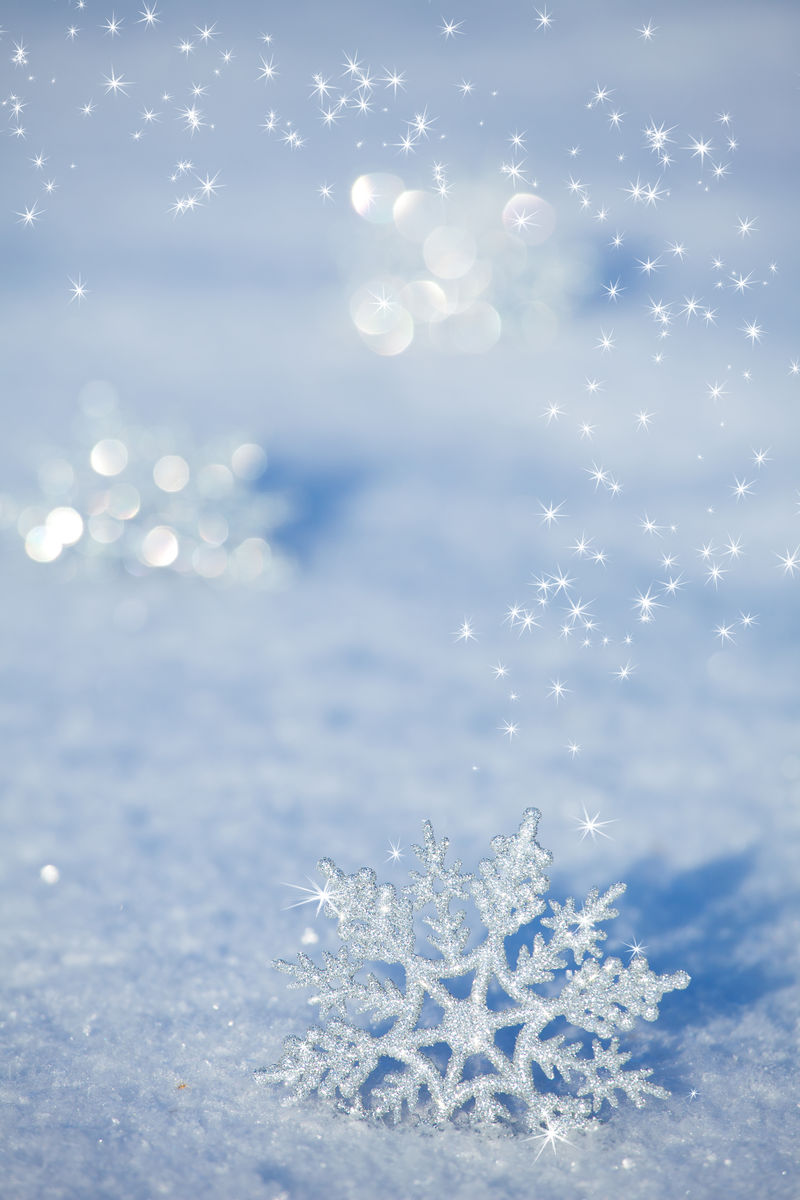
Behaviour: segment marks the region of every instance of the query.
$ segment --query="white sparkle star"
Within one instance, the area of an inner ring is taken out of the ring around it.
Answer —
[[[643,623],[647,623],[653,621],[653,609],[661,606],[651,594],[651,589],[649,586],[646,593],[637,592],[634,602],[634,608],[639,607],[639,620]]]
[[[160,18],[157,14],[157,4],[145,5],[140,12],[140,19],[137,23],[144,23],[146,28],[152,28],[155,24],[160,22]]]
[[[465,643],[471,640],[476,640],[476,636],[471,621],[465,618],[458,630],[453,635],[457,641],[464,641]]]
[[[677,577],[670,576],[667,581],[662,581],[661,585],[664,589],[664,593],[672,596],[676,594],[678,590],[686,586],[683,580],[683,576],[681,572]]]
[[[690,137],[691,146],[685,148],[692,151],[692,157],[699,157],[702,164],[707,156],[711,153],[713,148],[711,144],[710,140],[698,139]]]
[[[616,823],[616,819],[612,819],[603,821],[599,819],[599,812],[594,815],[594,817],[590,817],[585,806],[583,808],[583,818],[576,817],[572,818],[578,823],[578,827],[581,832],[581,840],[585,840],[587,836],[591,837],[593,841],[599,836],[605,837],[607,840],[611,840],[610,836],[604,832],[602,827],[612,823]]]
[[[714,590],[718,590],[719,584],[722,580],[724,575],[727,574],[727,570],[714,563],[713,562],[707,573],[706,583],[714,583]]]
[[[547,409],[540,415],[547,420],[548,426],[555,418],[556,420],[562,415],[564,415],[564,410],[555,402],[551,402]]]
[[[390,87],[396,97],[398,89],[405,90],[406,83],[404,71],[399,73],[395,70],[389,71],[387,70],[386,74],[381,78],[380,82],[383,82],[387,91]]]
[[[645,260],[636,260],[642,271],[649,276],[654,272],[658,270],[660,266],[660,255],[656,259],[652,259],[649,257]]]
[[[567,592],[574,584],[576,580],[569,578],[558,566],[555,573],[549,576],[549,581],[548,586],[555,588],[556,595],[562,592]]]
[[[730,556],[733,559],[738,559],[743,553],[741,545],[741,539],[734,539],[728,534],[728,540],[723,552]]]
[[[257,77],[257,82],[263,80],[268,83],[277,76],[278,72],[274,64],[273,56],[268,61],[261,55],[261,66],[259,75]]]
[[[545,524],[549,527],[561,517],[567,515],[560,512],[565,501],[563,501],[555,506],[551,503],[548,507],[539,501],[542,511],[540,518],[541,522]]]
[[[205,198],[216,195],[218,188],[226,186],[216,182],[220,173],[218,171],[213,177],[209,177],[208,171],[204,180],[199,176],[196,177],[200,183],[199,194]]]
[[[322,887],[307,876],[308,881],[312,887],[306,887],[302,885],[282,884],[308,894],[305,898],[286,906],[286,908],[292,908],[316,902],[317,906],[315,917],[319,915],[322,908],[328,905],[337,916],[338,914],[334,901],[337,895],[333,889],[330,879]]]
[[[79,305],[88,293],[86,285],[82,279],[80,272],[76,280],[70,277],[71,290],[72,294],[69,303],[77,300]]]
[[[442,17],[442,24],[439,30],[442,36],[447,40],[458,35],[463,35],[462,25],[464,21],[449,21]]]
[[[116,76],[112,65],[110,76],[103,76],[103,82],[106,88],[106,94],[112,93],[117,94],[128,95],[126,88],[133,85],[130,81],[126,81],[124,75]]]
[[[525,1140],[540,1140],[542,1143],[535,1157],[535,1162],[549,1144],[552,1148],[555,1157],[556,1152],[556,1143],[564,1143],[571,1146],[575,1144],[569,1142],[563,1129],[558,1123],[553,1123],[549,1117],[544,1121],[544,1131]]]
[[[644,517],[640,523],[640,527],[646,534],[661,537],[662,535],[663,526],[660,526],[646,515]]]
[[[106,20],[105,24],[101,28],[112,37],[120,35],[120,27],[124,20],[124,18],[116,19],[115,14],[112,13],[112,17]]]
[[[760,341],[764,331],[757,321],[746,322],[740,331],[744,333],[750,340],[752,345]]]
[[[793,551],[787,550],[785,555],[776,554],[780,561],[784,574],[794,577],[795,573],[800,571],[800,545]]]
[[[550,689],[547,693],[547,698],[554,698],[557,705],[563,697],[571,692],[560,679],[556,678],[555,680],[551,680],[551,685]]]
[[[25,227],[33,227],[35,223],[40,217],[43,211],[38,208],[38,201],[35,201],[33,205],[25,208],[23,212],[19,212],[15,214],[19,219],[18,222]]]
[[[740,480],[735,476],[735,483],[731,489],[737,500],[741,499],[752,494],[752,489],[754,486],[754,481],[748,482]]]

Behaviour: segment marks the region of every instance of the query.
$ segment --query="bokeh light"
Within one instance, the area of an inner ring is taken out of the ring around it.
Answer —
[[[104,563],[131,578],[166,568],[220,584],[241,583],[275,588],[290,575],[287,557],[270,547],[264,536],[292,518],[292,508],[285,494],[258,485],[268,466],[267,452],[257,441],[219,435],[209,449],[183,453],[163,452],[177,441],[173,432],[165,427],[149,428],[126,424],[116,412],[116,392],[112,385],[99,381],[81,390],[82,414],[78,424],[89,444],[73,456],[48,449],[36,471],[44,502],[20,505],[11,497],[0,497],[0,527],[16,527],[30,559],[50,564],[69,556],[69,570],[90,569],[94,574]],[[407,345],[407,325],[380,318],[374,328],[384,354]],[[93,470],[80,469],[87,458]],[[98,475],[109,482],[98,487]]]
[[[397,198],[393,207],[393,216],[396,227],[403,237],[414,242],[423,242],[432,231],[442,223],[443,209],[441,201],[431,193],[416,189],[403,191]]]
[[[63,547],[73,545],[81,538],[84,528],[84,523],[82,517],[73,507],[55,507],[48,515],[45,522],[46,526],[58,539]]]
[[[199,471],[197,477],[197,486],[200,494],[210,499],[219,499],[229,494],[234,486],[234,477],[229,468],[223,464],[209,464]]]
[[[504,206],[502,216],[503,223],[506,229],[528,245],[540,245],[549,238],[555,229],[556,217],[554,207],[535,193],[516,193]]]
[[[223,575],[228,565],[228,554],[222,547],[202,546],[195,548],[192,554],[192,567],[199,576],[206,579],[218,579]]]
[[[90,517],[88,523],[89,532],[92,539],[101,545],[110,545],[116,542],[122,535],[124,531],[124,524],[110,516],[99,514]]]
[[[56,533],[45,525],[36,525],[28,532],[25,538],[25,551],[32,560],[39,563],[49,563],[58,558],[61,553],[63,546]]]
[[[126,467],[128,460],[128,451],[124,443],[115,438],[106,438],[97,442],[92,449],[90,456],[90,462],[94,471],[101,476],[110,477],[120,474]]]
[[[209,546],[216,547],[221,546],[227,539],[229,532],[228,522],[220,514],[203,514],[198,521],[198,532],[200,536]]]
[[[392,221],[395,202],[404,190],[403,180],[394,175],[386,173],[373,173],[359,176],[351,187],[351,202],[356,212],[367,221],[378,224],[385,224]]]
[[[477,250],[474,236],[468,230],[452,226],[440,225],[427,236],[423,245],[423,255],[426,265],[430,271],[441,279],[450,280],[461,278],[469,271],[475,262]]]
[[[455,314],[442,323],[431,326],[431,337],[433,345],[438,349],[449,353],[462,354],[484,354],[493,347],[500,338],[502,327],[500,315],[492,305],[479,300],[461,312]]]
[[[399,354],[409,346],[414,337],[414,322],[409,312],[398,300],[394,281],[376,281],[372,284],[361,288],[352,297],[350,309],[355,326],[368,346],[376,353],[387,356]]]
[[[452,206],[439,194],[418,189],[400,190],[395,196],[392,212],[394,227],[383,234],[382,248],[389,270],[358,287],[352,295],[349,314],[362,340],[377,355],[397,355],[409,348],[419,332],[427,329],[431,346],[452,355],[489,353],[504,334],[527,349],[537,351],[551,344],[559,332],[557,313],[566,296],[578,290],[574,252],[535,252],[556,230],[556,209],[535,192],[519,192],[505,202],[493,189],[476,189],[459,198],[458,220],[448,219]],[[385,224],[385,214],[378,201],[380,175],[362,175],[352,185],[355,210]],[[382,196],[392,194],[393,187],[382,184]],[[443,178],[440,170],[436,182],[441,186]]]
[[[153,469],[153,477],[156,484],[161,490],[170,493],[181,491],[189,481],[190,473],[189,466],[185,459],[178,455],[165,455],[158,460]]]
[[[447,294],[438,282],[419,278],[406,284],[399,290],[398,299],[414,320],[428,323],[441,321],[448,315],[449,307]]]
[[[143,540],[141,548],[141,559],[148,566],[161,568],[171,566],[177,559],[179,552],[179,542],[174,530],[167,526],[156,526],[148,532]]]
[[[237,578],[242,582],[252,582],[263,574],[269,564],[271,556],[271,549],[267,542],[261,538],[256,537],[246,539],[233,552],[231,565]]]
[[[113,486],[106,495],[106,508],[109,515],[120,520],[129,520],[136,516],[140,509],[141,503],[140,495],[137,488],[129,484],[120,483]]]
[[[260,477],[267,468],[267,455],[261,446],[255,443],[244,443],[236,448],[231,456],[231,466],[234,473],[238,478],[248,481],[252,481]]]

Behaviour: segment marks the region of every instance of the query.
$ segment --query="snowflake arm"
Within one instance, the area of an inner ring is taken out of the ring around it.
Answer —
[[[591,1097],[593,1113],[598,1112],[606,1099],[612,1107],[618,1107],[617,1091],[621,1091],[639,1108],[645,1104],[645,1094],[665,1099],[669,1094],[663,1087],[649,1083],[652,1069],[623,1070],[624,1065],[631,1057],[630,1052],[619,1052],[619,1038],[613,1037],[608,1048],[595,1038],[592,1045],[593,1055],[589,1060],[579,1059],[579,1065],[585,1076],[585,1082],[577,1093],[581,1096]]]
[[[658,1016],[658,1005],[665,992],[688,985],[689,977],[682,971],[670,976],[657,976],[650,970],[645,957],[635,956],[627,968],[616,958],[606,959],[601,966],[594,960],[589,960],[567,981],[554,1006],[554,1015],[564,1015],[572,1024],[604,1037],[611,1037],[616,1029],[627,1031],[633,1028],[637,1017],[654,1022]]]
[[[411,873],[412,883],[405,891],[416,911],[433,904],[434,915],[423,918],[431,930],[427,939],[442,955],[447,963],[454,962],[463,952],[469,938],[469,928],[465,925],[463,908],[451,912],[450,905],[454,900],[466,900],[469,895],[467,886],[472,877],[461,872],[461,862],[457,860],[452,867],[447,867],[444,862],[449,846],[449,840],[444,838],[437,842],[430,821],[423,824],[424,842],[422,847],[415,845],[411,847],[425,870]]]

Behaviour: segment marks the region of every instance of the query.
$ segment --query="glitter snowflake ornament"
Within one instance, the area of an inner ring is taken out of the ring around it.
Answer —
[[[424,844],[413,848],[422,865],[405,888],[379,882],[368,867],[347,876],[328,858],[317,865],[326,882],[319,890],[319,907],[337,922],[342,946],[336,955],[325,952],[321,966],[301,952],[296,962],[274,964],[292,978],[291,987],[311,987],[325,1025],[286,1040],[281,1060],[262,1076],[269,1082],[289,1085],[300,1099],[315,1093],[356,1117],[398,1120],[407,1114],[435,1126],[454,1116],[480,1125],[509,1124],[551,1141],[587,1124],[607,1100],[614,1107],[621,1092],[640,1107],[648,1094],[665,1098],[669,1093],[649,1081],[650,1069],[624,1069],[630,1054],[621,1050],[617,1034],[632,1029],[638,1017],[655,1021],[663,994],[689,984],[686,972],[657,976],[639,954],[626,966],[616,957],[603,960],[598,944],[607,936],[597,925],[618,915],[612,905],[626,886],[617,882],[602,895],[594,888],[579,909],[572,898],[563,903],[542,900],[550,885],[545,870],[553,858],[536,840],[540,811],[528,808],[516,835],[493,838],[494,857],[482,860],[475,874],[464,872],[459,861],[446,866],[448,839],[436,840],[431,823],[424,823]],[[471,903],[487,932],[481,940],[471,936],[464,904]],[[427,928],[425,953],[419,952],[414,919],[420,914]],[[579,1031],[593,1036],[590,1047]]]

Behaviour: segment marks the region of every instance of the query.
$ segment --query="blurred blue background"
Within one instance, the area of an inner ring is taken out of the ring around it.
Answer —
[[[694,979],[633,1042],[674,1099],[617,1115],[593,1138],[536,1165],[542,1195],[607,1196],[628,1170],[640,1196],[794,1194],[797,1108],[789,1046],[797,1018],[797,873],[800,760],[795,549],[799,544],[797,267],[797,6],[785,3],[554,3],[548,29],[531,3],[385,6],[159,3],[149,28],[140,3],[7,3],[0,14],[2,330],[2,796],[4,1160],[10,1196],[329,1196],[530,1193],[531,1146],[445,1134],[437,1151],[414,1131],[357,1130],[314,1107],[286,1110],[251,1077],[308,1018],[303,997],[287,991],[268,963],[293,954],[307,929],[334,950],[334,928],[287,903],[323,853],[347,869],[384,863],[390,838],[409,846],[428,815],[470,864],[534,802],[554,858],[554,895],[629,880],[609,949],[639,937],[655,970],[689,969]],[[198,463],[251,440],[266,448],[267,470],[225,502],[230,527],[270,543],[273,568],[244,584],[169,568],[131,571],[84,540],[46,564],[28,558],[17,522],[41,501],[41,465],[63,458],[87,474],[94,427],[85,408],[99,380],[116,400],[106,423]],[[394,185],[381,177],[366,220],[350,201],[356,179],[389,175],[435,202],[435,221],[474,240],[476,263],[454,278],[381,207]],[[518,193],[538,196],[555,229],[544,241],[503,224],[503,207]],[[359,332],[382,308],[411,341],[399,354]],[[406,319],[409,281],[424,279],[443,310]],[[614,821],[610,839],[580,838],[583,811]],[[663,163],[644,131],[669,130]],[[514,605],[538,619],[529,631],[506,615]],[[591,626],[570,614],[569,602],[586,601]],[[218,189],[181,212],[207,179]],[[637,178],[660,198],[631,199]],[[637,595],[659,603],[645,623]],[[103,80],[131,81],[115,96]]]

